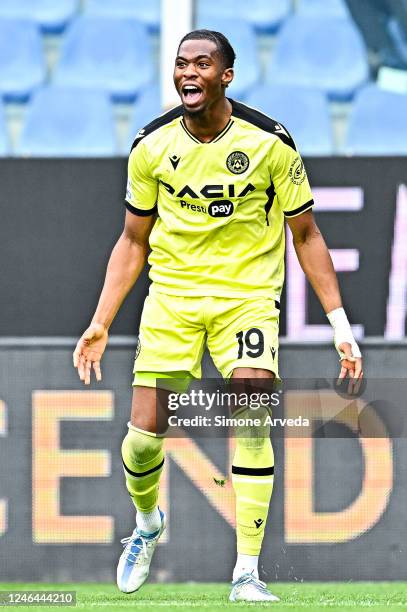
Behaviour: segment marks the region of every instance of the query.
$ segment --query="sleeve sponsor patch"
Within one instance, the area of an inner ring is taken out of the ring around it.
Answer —
[[[289,175],[291,180],[294,184],[299,185],[305,181],[306,175],[304,164],[300,156],[297,156],[292,163],[289,170]]]
[[[126,199],[129,201],[131,201],[132,197],[132,182],[130,178],[129,177],[127,181],[126,192]]]

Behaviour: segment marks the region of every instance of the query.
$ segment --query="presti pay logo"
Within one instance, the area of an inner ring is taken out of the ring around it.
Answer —
[[[213,217],[228,217],[233,214],[234,208],[233,203],[227,200],[219,200],[211,203],[208,207],[208,214]]]

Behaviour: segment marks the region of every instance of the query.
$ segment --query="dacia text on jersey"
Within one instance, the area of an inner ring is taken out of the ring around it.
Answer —
[[[168,183],[161,181],[162,184],[169,193],[180,199],[180,204],[181,208],[185,208],[193,212],[208,214],[213,217],[226,217],[231,215],[234,210],[234,205],[230,200],[220,199],[216,199],[207,206],[194,204],[182,199],[186,197],[194,199],[204,198],[207,199],[231,197],[243,198],[251,192],[255,191],[256,187],[250,183],[244,186],[242,190],[236,193],[236,185],[230,184],[226,186],[217,184],[208,184],[204,186],[199,190],[199,194],[186,184],[177,194],[174,187]]]

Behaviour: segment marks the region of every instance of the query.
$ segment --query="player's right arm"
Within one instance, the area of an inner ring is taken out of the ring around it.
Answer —
[[[146,262],[149,236],[155,220],[155,215],[139,216],[126,210],[124,230],[113,249],[108,264],[104,284],[95,313],[89,326],[79,340],[73,355],[74,367],[78,369],[79,378],[86,384],[90,383],[91,370],[93,366],[97,381],[101,380],[101,373],[100,362],[108,340],[108,331],[113,320],[126,296],[137,280]]]
[[[127,208],[123,232],[113,249],[108,264],[105,280],[96,311],[88,328],[79,340],[73,355],[74,367],[78,369],[79,378],[86,384],[90,383],[91,370],[93,367],[97,381],[101,380],[100,361],[107,344],[109,328],[122,303],[139,276],[146,262],[149,237],[154,224],[157,207],[158,184],[151,171],[151,162],[148,157],[148,150],[141,135],[133,145],[128,164],[128,178],[125,204]]]

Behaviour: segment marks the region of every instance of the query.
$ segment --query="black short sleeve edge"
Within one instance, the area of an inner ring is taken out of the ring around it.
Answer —
[[[127,210],[136,215],[145,217],[146,216],[150,216],[154,215],[157,211],[157,206],[156,204],[153,208],[146,210],[137,208],[132,205],[125,200],[124,203]]]
[[[291,211],[287,211],[287,212],[283,211],[285,217],[292,217],[304,212],[310,208],[314,205],[314,200],[312,199],[307,202],[296,209]]]

